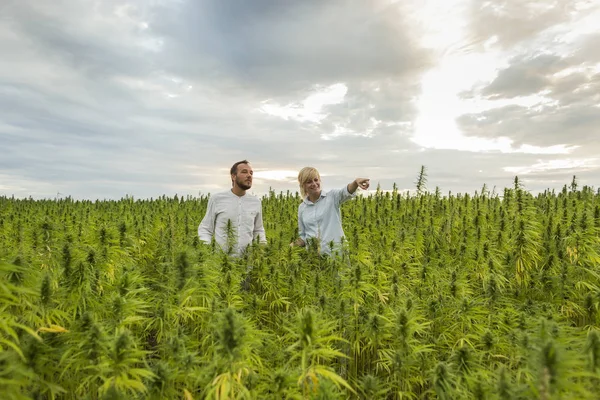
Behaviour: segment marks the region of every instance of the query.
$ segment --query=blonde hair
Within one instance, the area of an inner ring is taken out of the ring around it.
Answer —
[[[305,167],[300,170],[298,177],[298,181],[300,189],[301,194],[303,198],[307,195],[304,189],[304,184],[316,178],[321,180],[318,170],[312,167]]]

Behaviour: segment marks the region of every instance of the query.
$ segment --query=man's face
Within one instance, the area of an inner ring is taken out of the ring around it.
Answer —
[[[237,173],[231,176],[234,182],[234,185],[236,185],[243,190],[247,190],[251,188],[252,184],[253,172],[252,167],[248,164],[239,164],[237,167]]]

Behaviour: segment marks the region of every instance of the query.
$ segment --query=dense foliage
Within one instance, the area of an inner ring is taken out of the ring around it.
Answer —
[[[576,181],[558,193],[548,191],[532,197],[517,180],[499,196],[483,188],[480,193],[456,195],[426,192],[420,178],[418,191],[413,197],[393,190],[356,198],[342,207],[348,252],[338,258],[321,258],[314,249],[289,248],[295,236],[298,195],[271,193],[262,199],[268,246],[255,245],[242,259],[228,258],[212,246],[198,243],[197,228],[207,206],[207,198],[160,198],[152,200],[89,201],[0,198],[0,390],[3,399],[259,398],[470,399],[593,399],[600,391],[600,336],[598,332],[600,293],[600,194],[587,187],[579,189]]]

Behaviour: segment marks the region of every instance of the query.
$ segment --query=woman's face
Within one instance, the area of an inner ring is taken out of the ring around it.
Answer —
[[[319,195],[321,191],[320,186],[320,181],[319,177],[314,177],[314,178],[304,183],[304,190],[306,194],[310,197],[315,197]]]

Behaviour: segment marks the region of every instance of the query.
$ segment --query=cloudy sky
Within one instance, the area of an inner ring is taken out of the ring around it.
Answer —
[[[233,162],[247,157],[255,169],[254,194],[298,189],[294,179],[299,169],[310,164],[321,171],[325,187],[340,186],[358,176],[369,177],[384,189],[412,189],[421,164],[428,168],[428,189],[471,193],[485,185],[500,192],[518,175],[528,190],[559,189],[576,175],[581,185],[600,187],[600,0],[398,0],[247,0],[1,0],[0,13],[0,195],[38,198],[64,196],[92,199],[209,193],[229,188],[228,169]]]

